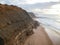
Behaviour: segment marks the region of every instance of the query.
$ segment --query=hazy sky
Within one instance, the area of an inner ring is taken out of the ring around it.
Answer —
[[[59,2],[59,0],[0,0],[1,3],[8,3],[8,5],[10,1],[10,4],[32,4],[39,3],[50,2]]]
[[[0,3],[5,4],[10,4],[15,5],[21,7],[26,10],[29,11],[35,12],[38,13],[43,12],[41,13],[48,14],[59,14],[60,12],[60,0],[0,0]]]

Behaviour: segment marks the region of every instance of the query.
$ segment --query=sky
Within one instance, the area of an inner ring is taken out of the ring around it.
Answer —
[[[60,0],[0,0],[0,3],[4,4],[15,5],[24,9],[28,11],[28,12],[32,12],[30,11],[38,13],[51,14],[60,14]]]

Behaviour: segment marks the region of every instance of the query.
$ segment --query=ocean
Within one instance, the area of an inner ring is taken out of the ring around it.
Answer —
[[[36,20],[42,24],[43,25],[47,27],[55,30],[59,32],[60,32],[60,16],[58,15],[36,15],[37,18],[34,19]]]

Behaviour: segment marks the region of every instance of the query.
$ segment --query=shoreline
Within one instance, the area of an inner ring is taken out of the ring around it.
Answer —
[[[50,28],[47,28],[45,25],[45,30],[49,37],[53,43],[55,45],[60,45],[60,33]]]

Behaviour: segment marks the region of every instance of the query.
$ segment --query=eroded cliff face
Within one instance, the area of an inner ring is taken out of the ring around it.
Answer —
[[[31,17],[30,17],[26,11],[21,8],[11,5],[4,5],[0,4],[0,42],[3,42],[5,44],[0,43],[0,44],[5,45],[23,45],[23,44],[27,37],[33,33],[33,27],[34,23],[33,25],[34,22]]]

